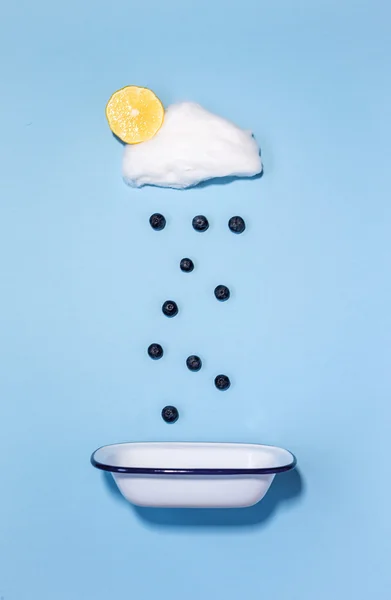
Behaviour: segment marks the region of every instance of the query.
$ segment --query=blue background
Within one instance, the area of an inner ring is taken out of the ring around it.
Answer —
[[[148,1],[94,1],[58,3],[39,0],[3,6],[0,28],[1,70],[0,371],[0,595],[4,600],[209,599],[327,600],[388,598],[391,582],[390,450],[389,441],[391,416],[390,333],[391,274],[390,269],[390,10],[387,2],[264,2]],[[166,105],[189,98],[253,131],[261,145],[265,168],[262,179],[206,186],[184,192],[146,188],[134,191],[123,184],[120,171],[122,148],[109,133],[103,110],[111,93],[127,83],[150,86]],[[128,440],[195,440],[261,442],[285,446],[297,454],[300,471],[278,476],[267,498],[254,508],[235,511],[171,511],[136,509],[122,500],[107,477],[90,467],[89,454],[99,445]],[[159,305],[170,296],[178,301],[182,313],[174,320],[163,319]],[[176,425],[166,426],[159,413],[166,403],[177,404],[182,416]],[[232,214],[241,214],[249,225],[244,236],[232,236],[226,224]],[[167,350],[163,361],[153,363],[144,352],[151,341],[161,341]],[[233,386],[225,395],[214,390],[213,376],[220,371],[232,376]],[[169,221],[163,233],[152,232],[147,220],[153,211],[162,211]],[[232,299],[222,306],[213,299],[212,289],[221,282],[232,287]],[[195,352],[204,358],[204,370],[194,375],[183,366],[186,355]],[[204,212],[212,224],[206,235],[192,232],[191,217]],[[192,275],[181,274],[177,261],[187,254],[194,258],[197,267]]]

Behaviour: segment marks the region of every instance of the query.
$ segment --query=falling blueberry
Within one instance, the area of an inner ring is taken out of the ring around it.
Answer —
[[[162,214],[158,213],[153,213],[155,214],[152,214],[149,220],[151,226],[154,230],[159,231],[163,230],[165,228],[166,224],[166,220],[164,216]]]
[[[148,348],[148,354],[153,360],[157,360],[161,358],[162,358],[163,354],[164,354],[163,349],[161,345],[157,343],[152,343]]]
[[[230,230],[234,233],[236,234],[240,234],[244,232],[246,228],[245,222],[242,217],[238,216],[233,216],[229,221],[228,225]]]
[[[227,301],[230,297],[230,292],[229,288],[224,285],[219,285],[215,288],[214,292],[216,299],[222,302]]]
[[[199,215],[194,217],[192,221],[192,225],[195,230],[199,232],[203,232],[207,230],[209,227],[209,223],[206,217],[202,215]]]
[[[163,419],[166,423],[174,423],[178,420],[179,416],[179,413],[176,407],[172,406],[167,406],[162,409],[161,415]]]
[[[173,301],[172,300],[168,300],[166,301],[165,301],[162,307],[162,310],[165,316],[169,317],[173,317],[177,315],[178,313],[178,308],[177,304]]]
[[[201,358],[195,355],[192,355],[187,358],[186,363],[187,366],[190,371],[196,372],[200,370],[202,366],[202,363]]]
[[[194,269],[194,264],[192,260],[188,258],[183,258],[180,262],[180,268],[183,272],[187,272],[188,273],[193,271]]]
[[[230,386],[231,385],[229,377],[225,375],[221,374],[215,377],[215,385],[218,390],[223,391],[227,390]]]

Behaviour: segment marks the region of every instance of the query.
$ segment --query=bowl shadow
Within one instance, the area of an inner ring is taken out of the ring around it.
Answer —
[[[180,527],[185,528],[198,527],[254,527],[264,525],[272,518],[280,504],[284,504],[298,502],[304,493],[305,485],[300,472],[297,468],[277,475],[264,499],[252,507],[233,509],[225,509],[149,508],[130,505],[122,495],[117,487],[111,474],[104,472],[103,477],[106,488],[118,501],[125,502],[142,522],[154,528],[173,528]]]

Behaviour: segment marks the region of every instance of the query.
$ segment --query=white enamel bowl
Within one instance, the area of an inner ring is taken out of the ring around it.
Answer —
[[[101,447],[92,454],[91,461],[96,468],[110,472],[123,496],[130,502],[138,506],[153,507],[219,508],[247,507],[256,504],[265,496],[276,474],[293,469],[297,463],[293,453],[279,447],[255,444],[153,442],[151,443],[123,443]]]

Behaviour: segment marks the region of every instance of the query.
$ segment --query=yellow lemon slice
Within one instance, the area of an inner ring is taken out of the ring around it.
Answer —
[[[135,86],[127,86],[115,92],[111,97],[106,106],[106,115],[111,131],[124,142],[128,144],[135,144],[149,140],[155,135],[162,125],[164,118],[164,108],[161,102],[153,92],[146,88]]]

